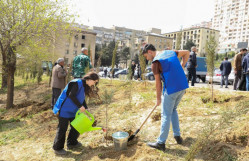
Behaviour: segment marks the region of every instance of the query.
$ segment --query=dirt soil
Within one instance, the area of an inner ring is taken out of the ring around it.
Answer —
[[[171,129],[167,140],[165,152],[149,148],[146,144],[149,141],[155,141],[160,133],[161,117],[160,107],[158,107],[135,138],[135,139],[128,143],[127,149],[122,151],[115,151],[112,138],[113,133],[119,131],[125,131],[132,135],[142,123],[155,104],[156,99],[155,94],[154,84],[147,82],[146,87],[144,83],[138,82],[129,83],[120,81],[113,81],[112,84],[107,80],[101,80],[100,85],[100,95],[104,95],[104,90],[107,90],[107,94],[112,91],[114,94],[110,102],[105,104],[94,101],[88,104],[89,110],[95,117],[95,126],[106,128],[106,119],[108,123],[107,132],[99,131],[94,131],[82,134],[78,139],[84,146],[72,150],[68,150],[65,144],[65,149],[69,152],[64,156],[58,156],[54,154],[52,147],[58,122],[57,117],[53,114],[50,106],[51,90],[46,83],[39,85],[29,86],[15,91],[15,107],[7,111],[3,109],[6,95],[0,95],[0,116],[1,120],[0,135],[0,160],[94,160],[113,160],[130,161],[137,160],[141,161],[148,160],[177,160],[184,160],[184,158],[197,138],[201,130],[206,124],[207,120],[218,120],[222,112],[237,105],[241,101],[249,101],[249,94],[244,92],[224,93],[216,92],[216,102],[211,104],[208,98],[209,90],[202,88],[194,88],[188,89],[179,106],[178,111],[181,130],[181,134],[184,140],[183,145],[176,144]],[[230,127],[224,127],[224,131],[218,135],[210,139],[210,143],[199,152],[194,160],[229,160],[234,159],[243,160],[247,160],[249,155],[249,127],[246,123],[249,119],[249,114],[246,114],[234,121]],[[131,92],[131,97],[127,96]]]

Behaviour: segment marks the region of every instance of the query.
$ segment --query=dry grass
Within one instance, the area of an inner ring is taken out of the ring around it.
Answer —
[[[99,86],[100,90],[99,94],[102,100],[91,100],[89,103],[89,111],[94,114],[98,126],[105,126],[106,117],[105,112],[106,106],[108,109],[108,142],[107,146],[104,138],[105,134],[101,131],[95,131],[84,134],[80,136],[79,140],[84,146],[75,151],[69,151],[69,154],[64,157],[55,156],[51,148],[55,135],[57,123],[57,118],[53,116],[51,110],[43,109],[39,109],[36,98],[44,92],[43,97],[44,105],[49,103],[50,99],[44,99],[44,97],[48,97],[49,89],[43,88],[46,86],[35,87],[37,91],[38,95],[34,93],[30,93],[35,102],[24,107],[23,100],[16,100],[17,108],[11,111],[0,110],[2,120],[11,120],[2,122],[2,132],[0,132],[0,159],[7,160],[107,160],[184,160],[187,154],[192,150],[191,145],[196,145],[195,142],[198,143],[198,136],[202,136],[202,132],[207,125],[216,127],[220,120],[224,119],[224,112],[235,110],[240,102],[248,101],[249,93],[223,93],[215,90],[215,97],[217,102],[211,102],[208,98],[210,90],[202,88],[194,88],[188,89],[181,102],[178,108],[181,130],[184,141],[183,146],[176,144],[171,130],[166,144],[168,149],[165,153],[148,148],[145,144],[148,141],[155,141],[159,134],[160,130],[160,107],[158,107],[151,118],[146,123],[133,142],[129,146],[128,150],[120,152],[115,152],[111,139],[111,134],[119,130],[131,133],[137,129],[150,111],[155,103],[156,96],[155,89],[155,84],[147,82],[146,88],[144,82],[130,82],[113,80],[112,83],[108,80],[101,80]],[[194,158],[198,160],[212,160],[216,158],[223,159],[242,159],[248,156],[248,113],[236,116],[233,120],[224,120],[229,123],[216,130],[203,146],[203,150],[197,152]],[[30,111],[31,107],[33,112],[25,113],[28,115],[22,115],[18,110]],[[20,90],[19,93],[22,97],[24,95]],[[14,149],[19,146],[18,152]],[[35,88],[29,87],[31,89]]]

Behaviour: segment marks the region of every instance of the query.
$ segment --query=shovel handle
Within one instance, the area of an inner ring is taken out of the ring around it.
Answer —
[[[144,121],[141,125],[138,130],[140,130],[146,122],[156,108],[158,106],[156,105],[155,105],[152,110]]]

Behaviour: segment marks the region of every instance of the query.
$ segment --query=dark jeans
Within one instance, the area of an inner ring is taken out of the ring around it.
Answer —
[[[194,85],[196,78],[196,68],[187,68],[188,72],[188,83],[191,78],[191,86],[195,86]]]
[[[222,75],[221,78],[222,76],[221,83],[221,87],[223,87],[223,82],[225,82],[225,87],[228,87],[228,76],[230,75]]]
[[[242,72],[240,69],[238,72],[237,70],[237,74],[235,74],[234,82],[233,86],[233,90],[237,90],[239,81],[240,81]]]
[[[73,118],[67,118],[59,117],[59,124],[58,124],[56,136],[54,140],[53,149],[56,150],[60,150],[64,148],[65,141],[67,128],[68,128],[68,123],[73,121],[75,119]],[[67,138],[67,145],[75,145],[79,142],[77,140],[79,136],[79,132],[72,127],[70,123],[70,130],[69,134]]]
[[[57,100],[61,93],[61,89],[57,88],[52,88],[52,104],[51,102],[52,109],[55,104]]]
[[[131,79],[132,80],[134,76],[134,71],[132,71],[131,76],[130,80]]]
[[[242,74],[241,79],[240,78],[238,89],[241,90],[245,91],[246,89],[246,74]]]

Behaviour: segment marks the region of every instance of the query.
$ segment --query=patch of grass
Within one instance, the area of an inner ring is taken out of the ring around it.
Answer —
[[[50,94],[48,94],[44,96],[43,99],[45,102],[51,99],[52,97],[52,95]]]
[[[149,101],[156,98],[156,94],[155,93],[147,92],[142,92],[144,93],[140,93],[141,97],[145,100]]]
[[[188,153],[185,157],[185,160],[189,161],[194,159],[197,154],[205,147],[207,146],[210,141],[209,139],[212,137],[217,136],[222,134],[224,129],[230,127],[234,120],[239,117],[248,112],[249,110],[247,107],[249,106],[249,102],[241,102],[233,109],[228,110],[221,114],[221,118],[219,119],[207,120],[205,127],[202,132],[198,135],[197,141],[193,144],[192,145]]]
[[[0,109],[0,114],[3,114],[7,112],[7,109],[3,108]]]
[[[0,135],[0,146],[10,144],[15,142],[16,143],[27,138],[28,137],[26,133],[25,134],[25,129],[27,128],[21,127],[17,128],[13,129],[15,130],[8,131],[8,133],[6,133],[6,132]]]

